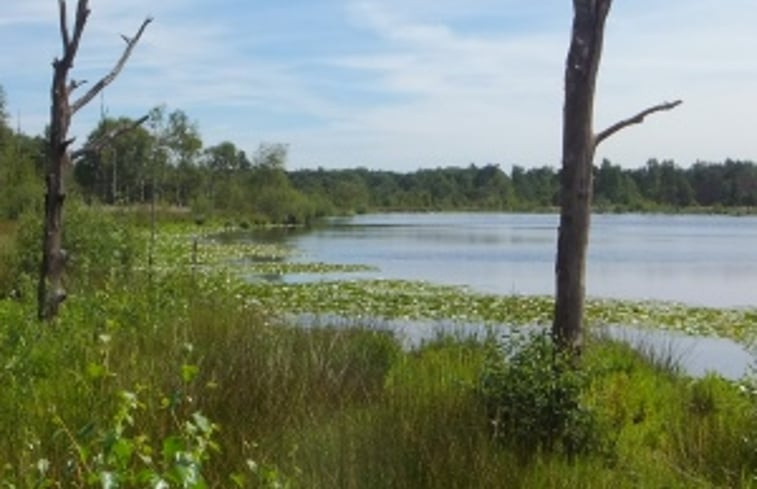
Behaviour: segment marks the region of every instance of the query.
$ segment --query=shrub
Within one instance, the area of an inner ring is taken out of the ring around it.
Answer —
[[[570,358],[558,351],[547,333],[536,334],[514,335],[501,344],[491,341],[480,384],[479,391],[486,405],[494,439],[517,450],[525,455],[540,451],[561,451],[569,455],[591,451],[600,446],[598,424],[593,413],[582,405],[580,397],[584,388],[588,386],[588,377],[572,366]]]
[[[135,229],[125,217],[105,211],[101,208],[88,206],[76,200],[71,200],[65,208],[63,247],[68,252],[67,275],[79,280],[99,282],[113,274],[128,272],[137,259],[139,248]],[[41,216],[36,213],[26,213],[19,221],[16,249],[17,253],[13,261],[16,273],[20,280],[31,277],[35,279],[40,269],[42,226]]]

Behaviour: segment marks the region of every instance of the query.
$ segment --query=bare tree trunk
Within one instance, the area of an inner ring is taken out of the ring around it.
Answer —
[[[67,298],[63,283],[63,277],[66,255],[62,248],[63,234],[63,207],[66,196],[64,185],[64,171],[72,165],[69,148],[74,139],[68,139],[68,132],[73,114],[88,103],[104,88],[114,80],[123,67],[147,25],[151,22],[150,18],[145,20],[134,38],[124,38],[127,43],[126,49],[111,72],[99,81],[79,99],[72,104],[69,97],[75,90],[83,85],[83,81],[68,81],[69,73],[72,67],[89,13],[88,0],[78,0],[73,37],[71,37],[68,26],[67,12],[65,0],[59,0],[60,27],[63,49],[63,57],[53,61],[54,74],[51,95],[52,99],[49,147],[49,167],[46,179],[47,191],[45,198],[45,210],[43,240],[43,254],[38,287],[38,314],[41,319],[49,320],[57,316],[60,304]]]
[[[573,0],[574,16],[571,41],[566,63],[565,78],[565,100],[564,104],[561,191],[561,209],[556,267],[556,303],[552,334],[558,344],[564,349],[578,353],[582,345],[585,286],[586,255],[591,215],[593,159],[597,145],[603,140],[626,126],[642,122],[646,115],[662,110],[668,110],[680,104],[680,101],[662,104],[649,108],[633,117],[619,122],[597,135],[593,131],[593,111],[596,80],[601,57],[605,22],[613,0]]]
[[[56,315],[60,304],[67,296],[62,284],[62,278],[66,255],[62,247],[62,232],[63,206],[66,195],[64,185],[63,172],[70,164],[67,147],[70,143],[66,138],[71,119],[71,110],[68,100],[67,74],[72,62],[65,57],[54,63],[55,72],[52,93],[51,121],[49,145],[50,151],[50,163],[49,172],[46,179],[47,191],[45,198],[45,209],[42,264],[40,281],[38,287],[38,314],[41,319],[48,319]]]

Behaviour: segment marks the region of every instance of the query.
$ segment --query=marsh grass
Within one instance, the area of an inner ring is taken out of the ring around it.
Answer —
[[[0,294],[4,295],[8,293],[9,284],[13,281],[15,272],[13,262],[16,251],[16,237],[17,223],[12,221],[0,221]]]
[[[604,441],[602,448],[571,455],[545,446],[525,454],[518,446],[496,441],[488,399],[481,388],[490,351],[478,342],[441,337],[413,350],[402,350],[390,334],[365,328],[292,328],[275,312],[287,310],[255,294],[264,292],[224,270],[167,267],[150,272],[140,268],[144,246],[138,230],[104,235],[133,253],[132,263],[108,256],[118,273],[103,273],[97,265],[72,271],[85,279],[75,289],[54,325],[38,324],[32,301],[23,298],[0,301],[0,487],[102,487],[87,478],[87,471],[114,455],[114,446],[122,447],[127,470],[167,474],[177,447],[199,412],[213,422],[212,443],[196,457],[207,487],[399,488],[718,487],[755,487],[757,440],[756,401],[753,395],[719,378],[689,379],[621,344],[599,339],[588,347],[582,363],[587,376],[577,399],[596,416],[596,428]],[[391,307],[438,301],[436,289],[425,287],[418,296],[403,288],[387,296]],[[177,241],[157,263],[185,260],[192,247]],[[124,392],[137,400],[121,433],[113,427],[123,406]],[[528,303],[516,300],[511,307],[519,311]]]

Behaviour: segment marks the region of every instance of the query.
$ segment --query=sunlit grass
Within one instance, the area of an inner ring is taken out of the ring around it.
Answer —
[[[552,308],[551,298],[479,295],[463,289],[414,282],[366,281],[286,285],[250,284],[241,279],[239,263],[283,264],[292,250],[245,244],[225,247],[188,226],[158,232],[154,269],[147,270],[147,232],[139,231],[132,272],[108,275],[75,287],[53,326],[37,322],[32,298],[0,300],[0,487],[45,487],[43,478],[59,487],[89,487],[80,449],[85,448],[93,462],[113,438],[112,420],[124,390],[140,400],[122,440],[139,440],[154,451],[152,465],[133,455],[129,466],[159,469],[160,454],[195,412],[201,412],[220,428],[213,436],[218,447],[201,466],[209,487],[397,488],[604,487],[757,487],[757,399],[750,389],[713,377],[695,380],[663,368],[624,345],[590,341],[582,361],[590,381],[580,401],[596,413],[603,441],[602,449],[575,456],[541,450],[527,456],[495,440],[480,386],[488,352],[482,343],[441,338],[412,351],[403,351],[390,335],[360,327],[360,318],[432,318],[512,324],[548,324]],[[632,324],[709,331],[742,339],[754,324],[754,311],[687,308],[675,305],[593,301],[587,311],[591,324]],[[356,328],[302,328],[287,323],[285,314],[302,312],[344,315],[353,318]],[[314,264],[312,271],[339,265]]]

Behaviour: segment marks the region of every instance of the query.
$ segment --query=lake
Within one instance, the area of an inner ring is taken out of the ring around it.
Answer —
[[[440,284],[465,286],[480,292],[501,294],[554,295],[554,277],[558,216],[537,214],[456,213],[425,214],[392,213],[329,219],[324,227],[306,231],[276,232],[257,235],[258,239],[281,241],[297,250],[296,261],[371,265],[376,271],[354,273],[276,277],[285,282],[369,278],[422,280]],[[653,215],[594,215],[592,224],[586,282],[588,295],[599,298],[668,301],[711,307],[757,307],[757,217]],[[616,325],[607,329],[610,335],[677,360],[683,369],[694,376],[713,370],[728,378],[737,379],[746,373],[755,358],[743,346],[729,339],[694,337],[668,331],[640,330]],[[385,320],[377,323],[381,328],[391,330],[411,344],[454,331],[459,325],[436,322]],[[467,325],[467,333],[483,333],[482,325]],[[328,324],[335,318],[324,318]]]
[[[381,278],[423,280],[441,284],[468,286],[476,291],[503,294],[554,295],[554,265],[558,219],[557,215],[473,213],[400,214],[374,214],[331,219],[325,227],[304,233],[289,233],[281,238],[300,252],[299,260],[373,265],[378,271],[347,275],[356,278]],[[593,215],[586,282],[589,297],[671,301],[714,307],[757,306],[757,217],[650,215],[608,215]],[[314,277],[290,277],[289,280],[306,280]]]

